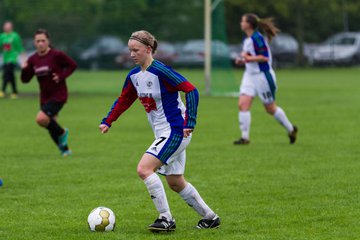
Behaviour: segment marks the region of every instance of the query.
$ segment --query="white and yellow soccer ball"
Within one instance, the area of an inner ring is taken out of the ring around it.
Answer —
[[[107,231],[113,231],[115,227],[115,222],[116,222],[114,213],[111,209],[104,207],[97,207],[91,211],[88,217],[88,224],[91,231],[96,231],[100,232]]]

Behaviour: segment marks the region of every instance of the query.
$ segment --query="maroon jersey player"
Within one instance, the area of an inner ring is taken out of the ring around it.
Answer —
[[[66,78],[70,76],[78,65],[69,57],[64,53],[51,47],[48,31],[40,29],[35,32],[34,38],[35,46],[37,50],[33,55],[29,57],[28,61],[24,63],[22,67],[21,78],[22,82],[29,83],[35,74],[39,83],[40,91],[40,110],[36,117],[36,122],[42,127],[47,128],[51,137],[58,147],[63,156],[68,156],[71,152],[68,146],[68,129],[65,129],[60,126],[57,121],[57,117],[59,112],[67,101],[68,95],[66,83]]]

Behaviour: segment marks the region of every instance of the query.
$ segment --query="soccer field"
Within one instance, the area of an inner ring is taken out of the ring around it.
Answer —
[[[221,217],[222,225],[218,230],[195,230],[194,226],[200,218],[178,195],[165,186],[172,211],[177,223],[177,230],[171,234],[154,235],[145,228],[156,219],[157,213],[143,183],[136,174],[137,162],[154,138],[142,107],[138,101],[115,123],[107,135],[101,135],[97,127],[120,92],[126,72],[76,72],[68,81],[70,98],[60,115],[59,122],[70,129],[70,146],[74,154],[67,158],[62,158],[45,130],[37,126],[34,119],[38,110],[37,83],[35,79],[28,85],[20,85],[21,96],[18,100],[0,99],[0,177],[4,182],[4,186],[0,187],[0,239],[182,239],[255,239],[288,239],[359,239],[360,198],[360,116],[360,68],[343,69],[281,70],[277,74],[279,90],[277,96],[278,104],[285,109],[289,117],[299,128],[299,139],[295,145],[289,145],[285,131],[275,120],[264,112],[259,100],[255,102],[252,112],[251,144],[247,146],[233,146],[232,141],[240,137],[237,116],[237,99],[229,97],[211,97],[201,96],[198,117],[198,124],[187,152],[187,167],[185,176],[198,190],[205,200]],[[103,205],[110,208],[116,213],[117,223],[115,231],[108,233],[91,233],[87,225],[87,216],[92,209]],[[180,71],[201,90],[204,89],[202,70]],[[240,81],[242,71],[238,70],[237,76]]]

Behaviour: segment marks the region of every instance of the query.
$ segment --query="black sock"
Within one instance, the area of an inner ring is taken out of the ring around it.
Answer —
[[[64,129],[53,119],[51,119],[49,125],[48,124],[47,128],[51,137],[56,144],[57,146],[59,143],[59,139],[58,141],[59,136],[60,136],[64,133]]]

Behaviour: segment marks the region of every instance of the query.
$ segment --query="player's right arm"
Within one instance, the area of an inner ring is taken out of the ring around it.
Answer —
[[[33,77],[35,73],[34,72],[33,64],[32,63],[31,58],[28,59],[28,60],[23,63],[21,67],[22,67],[21,76],[21,81],[24,83],[28,83]]]
[[[129,76],[128,76],[124,84],[120,97],[115,101],[106,117],[104,118],[99,126],[99,128],[102,133],[106,133],[108,131],[112,124],[112,122],[116,121],[122,113],[126,111],[133,103],[137,98],[137,92],[131,81]]]

